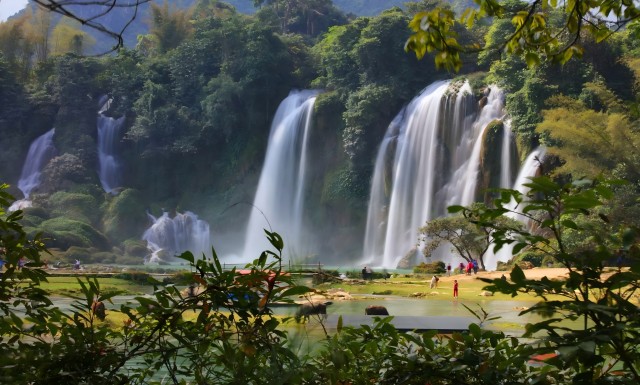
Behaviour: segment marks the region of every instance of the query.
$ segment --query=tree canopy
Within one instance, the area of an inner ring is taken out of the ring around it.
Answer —
[[[564,64],[573,57],[582,57],[585,41],[592,39],[598,43],[604,41],[628,25],[635,25],[640,17],[640,9],[637,3],[620,0],[613,1],[603,0],[572,0],[565,2],[542,0],[535,0],[530,2],[487,0],[476,0],[477,8],[469,7],[459,15],[444,7],[436,7],[432,10],[416,13],[409,25],[413,33],[406,42],[406,50],[415,52],[417,57],[421,58],[428,52],[435,51],[435,65],[458,72],[462,64],[461,53],[484,50],[495,51],[522,57],[530,67],[544,61]],[[502,31],[486,42],[484,46],[476,44],[466,44],[458,39],[458,26],[469,28],[480,22],[486,22],[489,18],[493,24],[500,23]]]

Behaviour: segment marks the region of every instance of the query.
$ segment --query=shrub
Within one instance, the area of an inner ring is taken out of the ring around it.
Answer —
[[[52,208],[52,217],[63,217],[69,219],[75,220],[89,224],[94,224],[98,223],[100,211],[95,209],[98,207],[98,202],[93,196],[79,193],[71,193],[62,191],[58,191],[50,196],[47,205]]]
[[[147,216],[145,215],[144,208],[140,194],[137,190],[131,189],[125,189],[119,194],[111,199],[108,203],[103,218],[105,233],[108,237],[117,243],[122,242],[130,238],[135,234],[142,235],[145,226],[148,222]]]
[[[126,239],[123,244],[125,255],[137,257],[141,257],[142,258],[149,254],[149,251],[146,246],[146,242],[138,239]]]
[[[89,247],[95,247],[103,250],[108,247],[108,243],[104,235],[88,224],[82,222],[60,217],[43,221],[38,229],[51,239],[46,243],[50,247],[58,247],[62,249],[67,249],[72,246]]]
[[[413,268],[413,273],[418,274],[442,274],[446,272],[446,266],[444,262],[440,261],[432,262],[429,263],[423,262]]]
[[[538,254],[537,254],[533,252],[524,252],[518,258],[520,262],[528,262],[532,264],[533,266],[538,267],[542,266],[543,257],[545,256]]]
[[[149,273],[138,271],[125,271],[127,272],[122,272],[114,275],[114,279],[115,278],[121,279],[133,282],[137,284],[145,285],[149,284],[158,283]]]

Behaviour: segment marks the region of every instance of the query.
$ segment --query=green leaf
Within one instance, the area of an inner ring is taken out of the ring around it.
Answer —
[[[185,251],[187,252],[183,252],[181,255],[177,256],[177,257],[193,264],[195,260],[194,255],[189,251]]]
[[[540,63],[540,58],[538,54],[534,52],[527,52],[525,55],[525,60],[527,64],[527,66],[531,68],[539,65]]]
[[[577,225],[574,221],[567,219],[561,221],[561,224],[568,228],[576,230],[578,230],[578,226]]]
[[[481,334],[482,332],[480,326],[477,324],[473,323],[469,325],[469,330],[476,340],[480,340],[481,338]]]
[[[526,277],[522,269],[517,265],[515,265],[510,274],[510,276],[511,280],[515,283],[521,283],[525,281]]]

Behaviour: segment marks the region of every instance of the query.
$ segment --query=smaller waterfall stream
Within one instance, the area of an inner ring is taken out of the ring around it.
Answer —
[[[525,195],[529,192],[529,188],[525,185],[531,177],[535,176],[538,171],[546,153],[545,147],[540,147],[530,153],[520,169],[518,176],[513,186],[514,189]],[[513,244],[501,246],[501,249],[494,253],[492,246],[487,252],[484,257],[484,262],[486,270],[495,270],[498,262],[508,262],[512,257]],[[512,200],[506,207],[510,212],[504,215],[522,222],[527,227],[529,223],[527,218],[518,213],[516,202]]]
[[[142,239],[147,241],[147,247],[152,252],[148,262],[172,262],[174,256],[190,250],[197,259],[204,254],[210,257],[211,251],[210,228],[208,222],[198,219],[197,215],[188,211],[184,213],[177,213],[172,219],[166,211],[157,219],[152,214],[147,214],[153,223],[144,233]]]
[[[35,139],[31,144],[21,172],[21,176],[17,184],[18,188],[24,193],[24,199],[14,202],[8,210],[13,211],[31,206],[31,202],[29,199],[31,192],[40,185],[40,179],[42,171],[46,165],[56,154],[56,150],[53,144],[53,137],[55,132],[55,127]]]
[[[97,123],[98,137],[98,152],[99,168],[98,173],[101,184],[104,190],[109,193],[114,193],[121,184],[120,166],[117,159],[116,148],[120,130],[125,120],[125,116],[116,119],[103,115],[110,107],[112,100],[103,98],[101,100],[101,107],[98,113]]]

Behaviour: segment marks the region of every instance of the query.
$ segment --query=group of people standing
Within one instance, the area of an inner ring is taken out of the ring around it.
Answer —
[[[461,275],[462,274],[471,275],[472,270],[474,275],[478,273],[479,267],[477,260],[473,259],[475,260],[469,261],[466,265],[464,262],[460,262],[458,269]],[[447,276],[451,276],[452,270],[452,268],[451,263],[448,263],[446,268],[447,272]]]

